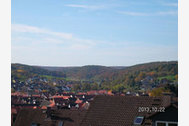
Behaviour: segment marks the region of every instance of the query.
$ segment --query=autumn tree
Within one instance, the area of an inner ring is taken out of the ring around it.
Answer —
[[[76,92],[81,90],[81,86],[78,84],[74,84],[72,88],[73,91],[77,91]]]

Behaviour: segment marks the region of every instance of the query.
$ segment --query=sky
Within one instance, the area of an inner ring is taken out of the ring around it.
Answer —
[[[129,66],[141,63],[160,61],[174,61],[178,59],[178,0],[11,0],[11,62],[32,65],[57,66],[76,66],[93,65],[116,66]]]

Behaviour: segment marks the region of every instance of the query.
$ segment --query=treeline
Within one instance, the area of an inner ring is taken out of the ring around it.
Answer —
[[[117,92],[137,91],[141,89],[142,81],[142,80],[146,80],[150,85],[162,85],[173,84],[171,83],[177,84],[178,82],[178,64],[177,60],[172,62],[157,62],[142,64],[137,65],[129,67],[115,67],[95,66],[73,67],[53,67],[31,66],[19,64],[12,64],[11,68],[12,78],[25,79],[36,75],[45,75],[55,77],[62,77],[67,79],[68,80],[78,80],[74,82],[80,81],[79,82],[81,83],[77,83],[73,84],[73,86],[72,90],[75,91],[79,91],[98,90],[102,89],[111,90]]]
[[[115,77],[116,76],[112,77],[112,81],[111,79],[102,84],[101,87],[108,89],[111,88],[112,90],[119,91],[123,92],[122,91],[130,89],[134,90],[138,90],[140,87],[142,83],[141,80],[143,80],[147,77],[149,77],[152,79],[147,83],[154,84],[162,84],[162,83],[166,84],[173,83],[177,83],[178,81],[178,63],[176,62],[169,62],[167,63],[154,63],[134,66],[130,68],[124,69],[126,70],[121,70],[120,74],[119,74]]]
[[[141,89],[142,81],[148,78],[152,79],[148,81],[148,84],[155,85],[164,85],[173,84],[171,83],[177,84],[178,82],[178,63],[176,62],[157,62],[155,63],[151,63],[138,65],[121,69],[118,69],[114,71],[110,72],[104,72],[103,74],[99,74],[95,76],[93,76],[94,83],[85,83],[77,85],[77,84],[73,86],[73,91],[81,91],[94,90],[98,90],[102,89],[111,90],[117,92],[137,91]],[[168,88],[166,87],[162,87],[166,89]]]
[[[154,72],[154,74],[160,77],[168,75],[176,75],[178,71],[178,62],[176,61],[173,61],[169,62],[156,62],[141,64],[128,67],[114,67],[98,66],[92,65],[80,67],[45,67],[41,66],[41,68],[52,71],[57,71],[62,72],[66,74],[67,78],[77,79],[79,80],[83,80],[106,81],[111,80],[109,81],[115,80],[118,78],[126,78],[124,77],[130,74],[132,75],[130,76],[136,76],[141,72],[145,72],[143,73],[148,74],[148,72]]]
[[[87,65],[89,66],[77,67],[45,67],[41,66],[41,68],[52,71],[56,71],[65,73],[67,77],[68,78],[76,80],[85,80],[89,81],[94,80],[100,80],[104,78],[104,75],[111,73],[113,73],[118,70],[115,68],[103,66],[91,65]]]
[[[66,78],[66,74],[62,73],[63,72],[52,71],[46,70],[36,66],[32,66],[20,64],[11,64],[11,78],[14,79],[26,80],[26,79],[36,76],[44,75],[56,77],[62,77]]]

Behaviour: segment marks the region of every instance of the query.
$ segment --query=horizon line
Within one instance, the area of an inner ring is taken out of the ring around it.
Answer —
[[[171,60],[167,61],[156,61],[144,62],[138,63],[131,65],[126,65],[128,66],[124,65],[105,65],[93,64],[83,65],[73,66],[75,65],[71,66],[60,66],[56,65],[58,66],[52,65],[40,65],[32,64],[34,65],[30,64],[20,63],[15,63],[11,62],[11,66],[13,64],[18,64],[31,66],[44,67],[77,67],[92,66],[98,66],[113,67],[128,67],[132,66],[145,64],[150,63],[156,63],[171,62],[178,62],[178,60]]]

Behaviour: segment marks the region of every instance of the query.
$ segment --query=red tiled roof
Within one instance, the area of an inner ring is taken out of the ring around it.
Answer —
[[[13,114],[17,114],[17,110],[15,108],[11,108],[11,113]]]
[[[69,96],[59,96],[55,95],[50,98],[57,98],[68,99],[71,97]]]
[[[115,95],[111,92],[113,91],[108,91],[108,95]]]
[[[40,95],[32,95],[32,97],[40,97]]]
[[[88,93],[83,92],[79,92],[76,94],[81,95],[86,95]]]
[[[46,106],[42,106],[41,109],[47,109],[47,107]]]
[[[69,96],[63,96],[63,99],[69,99],[71,97]]]
[[[82,103],[83,101],[79,99],[78,98],[75,102],[75,103],[79,104],[77,103]]]
[[[23,94],[20,92],[15,92],[10,94],[12,95],[10,96],[19,96]]]
[[[22,97],[31,97],[27,94],[23,94]]]
[[[12,95],[10,96],[17,96],[28,97],[28,94],[27,93],[15,92],[10,94]]]
[[[99,90],[98,93],[101,94],[106,94],[109,93],[105,90]]]
[[[87,94],[90,95],[94,95],[98,94],[98,91],[94,90],[90,91],[88,91]]]
[[[51,104],[47,106],[51,107],[54,107],[55,105],[55,103],[51,100],[50,99]]]
[[[33,109],[37,109],[37,106],[34,106]]]
[[[120,93],[120,96],[124,96],[126,95],[122,93],[121,95]]]

